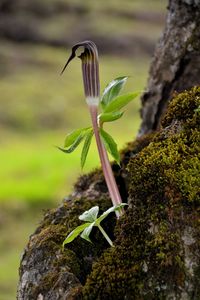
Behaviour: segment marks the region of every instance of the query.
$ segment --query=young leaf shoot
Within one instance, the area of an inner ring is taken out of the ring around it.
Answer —
[[[71,242],[77,237],[79,236],[87,241],[92,243],[89,237],[90,234],[92,230],[95,225],[100,230],[104,237],[107,241],[113,248],[113,243],[103,228],[102,229],[101,223],[109,214],[113,212],[120,211],[123,207],[127,205],[126,203],[121,203],[120,205],[114,206],[110,208],[101,215],[98,218],[99,207],[95,206],[90,209],[79,216],[79,219],[86,222],[86,223],[83,224],[75,228],[66,238],[63,243],[63,247],[67,244]]]

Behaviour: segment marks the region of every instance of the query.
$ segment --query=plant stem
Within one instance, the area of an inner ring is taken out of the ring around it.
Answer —
[[[114,247],[113,242],[112,241],[104,230],[99,223],[98,225],[97,225],[99,229],[107,241],[110,245],[110,246]]]
[[[110,163],[108,157],[106,150],[101,140],[99,133],[99,129],[97,119],[98,110],[97,112],[97,106],[93,105],[90,105],[89,107],[92,120],[92,123],[96,140],[98,150],[101,163],[105,179],[109,192],[112,202],[114,206],[118,205],[122,203],[122,200],[115,180]],[[122,214],[123,210],[116,212],[117,217],[118,217]]]

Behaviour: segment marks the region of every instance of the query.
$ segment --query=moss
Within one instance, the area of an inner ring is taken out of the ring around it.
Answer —
[[[200,124],[198,121],[200,117],[195,113],[195,109],[197,109],[199,105],[200,101],[200,87],[195,87],[190,90],[191,91],[186,91],[182,93],[176,95],[169,105],[167,112],[162,121],[162,126],[164,127],[168,126],[172,124],[174,120],[179,120],[183,122],[185,127],[188,124],[190,124],[194,123],[194,126],[199,128]]]
[[[200,105],[200,88],[196,87],[187,92],[177,95],[171,103],[162,123],[163,127],[161,131],[148,138],[145,147],[141,146],[141,151],[133,154],[128,166],[128,175],[130,179],[129,190],[129,199],[130,205],[128,210],[118,223],[115,229],[115,248],[107,249],[95,263],[83,289],[83,299],[149,299],[181,299],[186,295],[188,299],[199,299],[199,290],[197,286],[200,262],[200,188],[199,184],[200,164],[199,158],[200,148],[200,114],[194,110]]]
[[[130,159],[140,152],[143,148],[147,147],[152,140],[152,139],[154,136],[154,134],[150,133],[136,139],[135,141],[127,143],[126,147],[122,150],[120,154],[121,154],[121,160],[123,165],[121,166],[124,168],[126,168],[128,163],[129,163]]]

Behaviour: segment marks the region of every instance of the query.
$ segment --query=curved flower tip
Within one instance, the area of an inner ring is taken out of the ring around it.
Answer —
[[[72,53],[64,67],[61,73],[62,74],[65,70],[71,60],[76,57],[76,50],[80,47],[84,47],[84,51],[78,56],[81,59],[82,63],[82,71],[84,87],[86,99],[88,105],[98,105],[99,101],[100,89],[99,74],[99,70],[98,53],[97,48],[94,42],[90,41],[84,41],[74,45],[72,48]]]

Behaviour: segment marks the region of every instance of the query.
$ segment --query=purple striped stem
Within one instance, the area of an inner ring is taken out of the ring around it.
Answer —
[[[78,56],[82,62],[82,72],[84,88],[85,93],[86,101],[88,105],[92,121],[92,124],[95,136],[100,159],[105,179],[112,202],[114,206],[121,204],[122,200],[113,174],[106,150],[104,146],[100,137],[98,123],[97,119],[98,113],[98,107],[100,99],[100,91],[99,70],[98,53],[96,45],[91,41],[84,41],[79,43],[78,43],[72,47],[72,53],[64,67],[61,73],[62,74],[71,60],[76,57],[76,51],[79,47],[83,47],[84,51]],[[122,213],[122,211],[116,213],[118,218]]]

